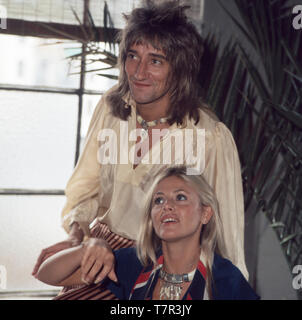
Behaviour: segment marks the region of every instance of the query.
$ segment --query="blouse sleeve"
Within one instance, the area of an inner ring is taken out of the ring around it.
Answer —
[[[103,122],[106,108],[104,95],[96,107],[89,126],[83,150],[71,177],[68,182],[65,190],[66,202],[61,215],[62,217],[62,227],[68,232],[71,224],[76,221],[80,226],[86,235],[89,235],[89,225],[97,216],[99,204],[98,201],[98,196],[102,190],[99,181],[99,175],[100,165],[97,160],[97,155],[98,145],[97,136]]]
[[[214,129],[210,131],[206,137],[205,169],[204,176],[215,191],[219,204],[220,214],[222,222],[224,243],[227,257],[239,268],[244,276],[248,279],[248,273],[245,262],[244,247],[244,204],[242,182],[240,163],[236,146],[231,133],[223,123],[217,122]]]

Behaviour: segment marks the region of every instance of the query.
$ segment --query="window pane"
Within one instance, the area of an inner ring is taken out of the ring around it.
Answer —
[[[86,79],[85,88],[91,90],[98,90],[102,92],[105,92],[111,88],[116,84],[117,84],[117,80],[108,78],[103,76],[101,76],[95,73],[86,73]],[[118,73],[117,69],[112,69],[107,71],[107,70],[101,72],[105,74],[113,75],[117,76],[119,74]]]
[[[4,0],[0,0],[0,4],[6,7],[9,18],[28,20],[35,21],[56,22],[68,24],[79,24],[71,9],[72,7],[81,21],[84,13],[84,0]],[[124,26],[124,20],[121,13],[128,13],[134,6],[139,4],[140,0],[107,0],[108,7],[115,26],[116,28],[120,28]],[[103,26],[103,12],[105,0],[89,0],[90,11],[95,25],[98,26]]]
[[[0,4],[6,7],[8,14],[9,18],[35,21],[52,22],[59,22],[69,24],[77,24],[77,20],[70,8],[71,6],[81,18],[83,16],[84,0],[19,0],[0,0]]]
[[[78,88],[80,82],[78,74],[74,75],[68,75],[70,70],[69,61],[65,58],[73,53],[75,47],[80,47],[75,43],[67,42],[59,44],[53,44],[57,41],[53,39],[47,39],[28,37],[24,37],[0,34],[0,83],[24,85],[33,85],[59,87],[72,88]]]
[[[92,116],[96,106],[100,99],[101,99],[101,95],[84,95],[83,98],[83,109],[82,113],[81,130],[80,153],[82,151],[85,138],[86,138],[87,132],[90,122]]]
[[[83,21],[84,7],[84,0],[4,0],[0,0],[0,5],[2,5],[6,8],[9,18],[10,18],[34,21],[53,22],[68,24],[79,24],[71,8],[75,11],[80,20]],[[126,25],[122,15],[123,13],[128,14],[133,8],[141,5],[141,0],[106,0],[108,7],[115,28],[122,28]],[[104,13],[103,15],[105,0],[89,0],[89,6],[91,15],[95,26],[104,26]],[[204,0],[186,0],[186,3],[191,6],[188,14],[195,20],[201,20],[203,15]]]
[[[103,51],[113,52],[117,57],[119,50],[118,52],[118,47],[116,44],[115,48],[110,48],[108,44],[106,45],[102,42],[100,42],[92,48],[94,50],[94,54],[88,54],[86,57],[86,69],[85,88],[92,90],[98,90],[104,92],[108,90],[116,84],[117,80],[109,78],[111,77],[100,76],[100,74],[105,74],[111,76],[118,76],[119,72],[117,68],[106,70],[99,70],[106,68],[112,67],[111,66],[100,61],[102,59],[106,59],[106,56],[100,53]],[[100,52],[97,55],[96,52]]]
[[[114,24],[115,29],[116,28],[123,28],[125,25],[125,21],[122,15],[124,13],[130,13],[133,8],[138,6],[139,5],[141,1],[139,0],[128,0],[124,1],[116,0],[110,0],[108,1],[107,2],[109,11]],[[103,20],[103,13],[104,3],[105,1],[94,0],[90,0],[90,7],[93,8],[92,12],[92,16],[94,20],[96,25],[100,25],[102,26],[104,25]]]
[[[78,96],[70,95],[28,92],[0,91],[0,188],[6,188],[63,189],[73,169],[76,143],[77,117]]]
[[[57,289],[59,288],[46,285],[35,279],[31,274],[36,261],[42,249],[60,241],[66,239],[66,234],[61,226],[60,217],[60,213],[63,207],[65,200],[65,196],[0,196],[0,253],[0,265],[5,267],[7,275],[6,284],[6,288],[1,287],[0,290],[14,291],[19,290]]]

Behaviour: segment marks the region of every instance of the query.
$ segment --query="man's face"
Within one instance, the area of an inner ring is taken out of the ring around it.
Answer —
[[[125,68],[128,79],[131,94],[137,104],[142,105],[140,104],[147,105],[156,102],[160,102],[169,99],[169,79],[170,65],[163,51],[155,48],[151,44],[146,43],[142,44],[135,44],[131,46],[128,52],[125,64]]]

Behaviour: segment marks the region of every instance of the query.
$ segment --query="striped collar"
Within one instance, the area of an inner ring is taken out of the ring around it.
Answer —
[[[155,267],[152,266],[144,268],[137,279],[131,291],[129,299],[132,300],[151,300],[154,289],[158,279],[159,271],[163,264],[163,254],[157,260],[157,266]],[[199,260],[193,281],[184,296],[182,300],[202,300],[204,295],[205,284],[206,274],[206,269],[203,263]]]

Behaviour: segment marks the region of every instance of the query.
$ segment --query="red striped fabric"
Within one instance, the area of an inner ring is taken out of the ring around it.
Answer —
[[[200,260],[198,263],[197,269],[198,267],[198,269],[201,273],[204,279],[206,280],[207,273],[206,268],[202,262]]]
[[[69,287],[64,287],[61,292],[54,300],[118,300],[115,296],[111,291],[107,289],[101,284],[92,284],[90,285],[80,285]],[[126,248],[134,246],[135,242],[132,240],[124,238],[110,231],[107,225],[97,222],[93,227],[91,231],[91,237],[96,238],[101,238],[106,240],[114,251],[121,248]]]
[[[133,287],[131,291],[131,296],[135,290],[140,287],[145,285],[148,281],[150,277],[150,275],[154,272],[159,268],[162,266],[163,262],[163,255],[161,255],[157,260],[157,267],[152,269],[152,270],[145,272],[144,271],[140,274]]]

